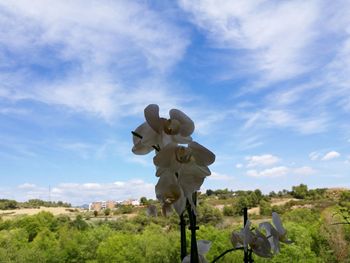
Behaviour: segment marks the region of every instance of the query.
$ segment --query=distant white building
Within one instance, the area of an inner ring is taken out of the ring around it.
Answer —
[[[109,200],[107,201],[103,201],[93,202],[89,204],[89,210],[92,211],[100,211],[108,208],[110,209],[114,209],[117,202]]]
[[[117,204],[121,205],[125,205],[140,206],[140,204],[139,200],[133,199],[127,199],[129,200],[117,201],[103,201],[93,202],[89,204],[89,210],[92,211],[99,211],[103,210],[107,208],[114,209]]]
[[[136,206],[140,206],[140,201],[138,200],[132,200],[131,203],[131,205]]]

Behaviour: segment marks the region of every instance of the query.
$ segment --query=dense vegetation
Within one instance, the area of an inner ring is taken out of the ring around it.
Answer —
[[[179,262],[179,253],[180,249],[178,217],[174,214],[169,217],[148,217],[144,207],[133,211],[132,217],[119,212],[117,216],[112,213],[100,213],[96,218],[92,212],[78,213],[72,218],[65,216],[54,216],[46,211],[33,216],[23,216],[8,220],[0,219],[0,262],[146,262]],[[350,225],[345,222],[350,202],[350,191],[343,191],[338,194],[331,194],[325,190],[318,198],[308,198],[315,192],[308,189],[302,199],[289,201],[279,207],[282,219],[290,237],[295,242],[290,245],[282,245],[282,252],[271,260],[262,259],[254,256],[255,262],[349,262],[350,250]],[[200,204],[198,208],[198,219],[200,227],[198,231],[198,239],[205,239],[210,240],[214,243],[206,257],[209,261],[230,247],[230,235],[232,231],[240,228],[242,224],[242,218],[236,210],[229,216],[224,215],[226,209],[221,210],[216,207],[221,204],[230,208],[232,204],[240,204],[244,202],[253,202],[262,209],[265,204],[272,212],[271,197],[262,195],[260,191],[241,191],[232,195],[231,191],[221,190],[221,192],[199,195]],[[242,262],[242,251],[236,251],[225,256],[220,262]],[[252,215],[251,219],[255,225],[264,220],[269,219],[270,215]],[[285,193],[285,197],[294,197],[292,193]]]
[[[71,207],[71,204],[62,202],[63,201],[54,202],[50,201],[46,201],[38,199],[31,199],[25,202],[18,202],[14,200],[4,199],[0,199],[0,210],[7,210],[21,208],[30,208],[49,207]]]

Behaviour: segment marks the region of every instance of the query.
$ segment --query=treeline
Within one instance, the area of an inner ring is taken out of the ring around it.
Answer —
[[[257,189],[253,191],[249,190],[248,191],[238,190],[234,191],[226,189],[211,190],[211,189],[206,190],[206,196],[215,196],[219,199],[228,199],[228,198],[244,196],[252,198],[254,200],[261,198],[283,198],[287,197],[299,199],[308,199],[315,200],[325,198],[327,192],[327,188],[308,189],[308,186],[305,184],[301,184],[297,186],[293,186],[291,191],[284,189],[277,192],[273,191],[266,195],[263,195],[261,191]]]
[[[342,206],[348,205],[350,208],[350,191],[346,191],[346,190],[338,192],[330,191],[326,188],[308,189],[308,186],[304,184],[299,184],[301,185],[293,186],[291,191],[286,190],[278,191],[277,193],[273,191],[265,195],[258,189],[251,191],[252,190],[245,191],[241,190],[235,191],[231,191],[227,189],[212,190],[208,189],[204,195],[201,195],[201,199],[206,200],[214,199],[218,200],[218,203],[225,202],[223,209],[223,214],[226,216],[237,216],[242,214],[245,207],[249,208],[258,207],[260,208],[260,215],[270,215],[273,211],[282,214],[286,211],[290,210],[292,207],[305,205],[313,201],[318,202],[323,206],[328,206],[342,201]],[[298,201],[294,201],[292,200],[283,205],[272,205],[272,200],[278,198],[284,199],[288,198],[293,199],[298,199]]]
[[[49,207],[71,207],[71,204],[60,201],[54,202],[56,201],[46,201],[38,199],[31,199],[25,202],[18,202],[15,200],[4,199],[0,199],[0,210],[8,210],[22,208],[30,208]]]

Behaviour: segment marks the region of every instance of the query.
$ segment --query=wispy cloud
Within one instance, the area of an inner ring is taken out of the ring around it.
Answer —
[[[314,161],[320,158],[320,153],[315,151],[313,153],[312,151],[309,155],[310,160]]]
[[[0,79],[5,80],[0,88],[0,96],[14,100],[27,99],[41,101],[45,103],[63,105],[73,110],[93,114],[108,120],[119,115],[130,113],[151,101],[160,102],[171,101],[166,88],[159,83],[169,70],[182,58],[188,43],[185,32],[177,26],[149,8],[146,4],[124,1],[115,2],[101,1],[97,4],[83,1],[54,1],[48,5],[43,0],[30,2],[22,1],[0,3],[0,15],[3,26],[0,31],[0,43],[8,49],[7,53],[0,52],[5,58],[9,52],[15,60],[9,58],[2,61],[2,68],[7,69],[0,72]],[[144,90],[153,91],[155,97],[139,96]],[[41,70],[46,71],[48,79],[38,77]],[[28,88],[22,89],[26,83],[32,83]]]
[[[234,3],[225,1],[199,1],[184,0],[180,1],[182,8],[190,13],[193,23],[202,29],[209,33],[209,37],[213,44],[217,47],[237,49],[242,49],[247,51],[246,60],[248,56],[251,63],[249,65],[259,73],[264,82],[279,80],[290,78],[307,71],[310,67],[305,58],[311,43],[315,36],[315,28],[318,26],[317,19],[319,11],[317,1],[299,1],[287,2],[265,1],[247,1]]]
[[[267,107],[268,108],[247,115],[247,119],[243,127],[246,129],[256,128],[256,129],[276,127],[285,128],[290,128],[295,131],[299,133],[306,134],[310,134],[319,133],[325,131],[328,125],[328,118],[325,116],[315,116],[305,117],[305,115],[301,113],[297,114],[297,112],[284,109],[274,109]]]

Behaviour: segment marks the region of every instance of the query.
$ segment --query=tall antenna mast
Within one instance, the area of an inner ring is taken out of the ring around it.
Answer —
[[[51,186],[49,184],[49,202],[51,202]]]

